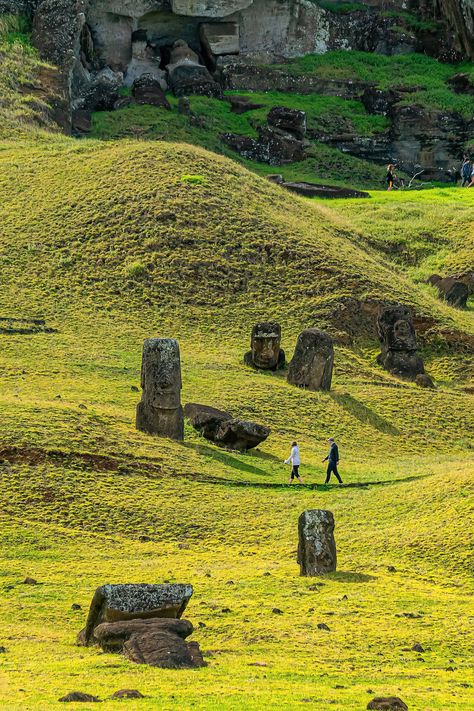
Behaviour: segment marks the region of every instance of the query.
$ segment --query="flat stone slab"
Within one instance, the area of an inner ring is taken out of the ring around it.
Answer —
[[[105,622],[113,622],[124,620],[155,618],[181,618],[193,593],[193,587],[188,584],[107,584],[98,588],[93,596],[85,628],[78,634],[78,644],[86,646],[94,643],[94,631],[97,626]]]

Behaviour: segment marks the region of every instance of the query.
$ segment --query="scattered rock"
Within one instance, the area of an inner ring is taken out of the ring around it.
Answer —
[[[394,616],[399,617],[404,617],[408,619],[418,619],[422,618],[423,615],[419,613],[407,612],[402,612],[404,613],[399,613]]]
[[[75,691],[77,692],[71,692],[64,696],[59,699],[59,702],[72,702],[70,703],[77,702],[100,702],[100,699],[92,695],[82,692]]]
[[[23,582],[23,584],[30,585],[36,585],[38,584],[36,579],[30,577],[26,577]]]
[[[182,383],[179,344],[175,339],[165,338],[154,338],[145,340],[143,349],[141,377],[142,397],[137,407],[136,420],[137,429],[147,433],[163,436],[180,441],[184,440],[184,418],[180,399]]]
[[[233,585],[235,584],[233,580],[230,580],[226,582],[226,585]]]
[[[302,140],[306,134],[306,115],[304,111],[278,106],[271,109],[267,117],[268,125],[273,128],[293,136],[298,140]]]
[[[149,536],[145,535],[140,535],[138,539],[140,541],[138,542],[146,543],[144,542],[149,542],[152,540]]]
[[[0,646],[0,654],[3,654],[7,652],[7,651],[6,647],[2,646]]]
[[[294,354],[289,366],[287,379],[290,384],[316,391],[318,390],[329,391],[331,387],[334,359],[334,349],[331,337],[325,333],[315,328],[305,330],[299,335]]]
[[[330,628],[324,623],[318,623],[317,628],[324,631],[330,631]]]
[[[132,392],[139,392],[139,388],[137,386],[133,385],[132,385],[130,389],[131,389]]]
[[[435,385],[431,377],[427,373],[423,373],[417,375],[415,379],[415,384],[422,388],[429,389],[434,389]]]
[[[132,93],[137,104],[147,104],[164,108],[171,111],[171,106],[166,97],[160,82],[151,74],[144,74],[134,81],[132,87]]]
[[[227,607],[223,608],[222,608],[221,612],[224,613],[231,613],[231,609]]]
[[[248,664],[248,666],[261,667],[268,667],[268,665],[266,662],[262,662],[256,661],[257,662],[252,662]]]
[[[178,103],[178,113],[185,116],[190,116],[191,114],[190,99],[184,96],[179,98]]]
[[[263,104],[253,102],[247,97],[235,95],[230,95],[228,99],[231,105],[231,112],[238,114],[242,114],[250,111],[259,109],[263,108]]]
[[[168,76],[168,82],[175,96],[180,97],[195,94],[218,98],[222,98],[222,86],[215,81],[206,67],[201,64],[198,56],[188,45],[184,40],[178,40],[173,45],[170,56],[170,62],[166,68]]]
[[[272,609],[272,612],[275,614],[279,614],[277,615],[283,614],[283,611],[280,609],[275,607],[275,608]]]
[[[393,573],[397,572],[395,567],[393,566],[388,566],[387,569],[388,572]]]
[[[396,697],[376,697],[367,705],[367,709],[371,711],[408,711],[408,707],[400,698]]]
[[[71,605],[71,609],[75,611],[80,610],[82,609],[80,604],[74,603]]]
[[[336,571],[337,556],[334,535],[334,516],[330,511],[320,510],[307,510],[300,515],[298,522],[298,533],[299,539],[297,560],[300,566],[300,575],[314,576]]]
[[[265,322],[253,325],[251,336],[251,350],[245,354],[244,359],[245,364],[257,369],[274,371],[283,368],[285,364],[285,354],[281,347],[281,328],[279,324],[275,322]]]
[[[122,689],[115,692],[111,695],[110,699],[135,699],[144,698],[146,697],[137,690],[126,689]]]
[[[90,608],[85,629],[79,634],[78,645],[89,645],[95,643],[94,631],[96,627],[102,623],[147,618],[180,618],[184,611],[193,593],[192,585],[176,584],[148,585],[144,584],[118,584],[116,585],[105,585],[98,588],[93,597]]]
[[[418,653],[423,653],[425,650],[421,644],[417,643],[415,643],[411,649],[411,651],[420,652]]]

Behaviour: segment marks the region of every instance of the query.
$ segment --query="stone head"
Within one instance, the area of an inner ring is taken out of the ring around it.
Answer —
[[[281,326],[277,323],[267,322],[257,324],[252,328],[251,343],[252,359],[255,366],[264,369],[271,369],[278,366],[281,342]]]
[[[175,339],[161,338],[148,339],[144,342],[141,377],[141,383],[143,390],[143,398],[153,407],[164,409],[173,409],[180,406],[180,393],[182,385],[181,378],[180,357],[179,344]]]
[[[401,305],[397,305],[384,308],[379,315],[377,323],[380,339],[384,350],[394,350],[407,351],[416,350],[417,346],[415,330],[413,325],[411,312],[409,308]]]

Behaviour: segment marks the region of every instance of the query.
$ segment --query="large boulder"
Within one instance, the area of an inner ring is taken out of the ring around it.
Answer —
[[[153,618],[180,618],[184,611],[193,593],[192,585],[182,584],[118,584],[112,585],[108,584],[98,588],[93,596],[85,628],[78,635],[78,645],[89,645],[94,643],[94,631],[97,626],[105,622]]]
[[[188,45],[184,40],[179,40],[174,43],[170,56],[170,61],[166,68],[168,76],[168,83],[175,96],[188,96],[194,94],[217,98],[222,98],[222,88],[214,79],[206,67],[201,64],[198,56]]]
[[[137,104],[147,104],[164,108],[171,111],[171,106],[168,101],[163,90],[162,82],[150,73],[146,73],[134,80],[132,86],[132,93]]]
[[[81,102],[83,110],[92,111],[108,111],[112,110],[119,97],[119,90],[123,83],[123,75],[117,72],[113,72],[110,68],[105,68],[96,74],[87,89],[83,93]]]
[[[298,556],[297,560],[300,566],[300,574],[304,576],[314,576],[334,572],[336,568],[337,559],[334,535],[334,516],[330,511],[322,510],[306,510],[300,516],[298,522]]]
[[[332,338],[327,334],[315,328],[305,329],[299,336],[293,358],[289,365],[288,383],[315,391],[320,390],[329,391],[331,387],[334,361],[334,348]]]
[[[408,706],[398,697],[377,697],[368,703],[367,708],[370,711],[408,711]]]
[[[306,113],[303,111],[280,106],[276,107],[272,108],[267,117],[268,125],[283,132],[288,133],[298,139],[301,140],[306,136]]]
[[[460,308],[465,308],[467,304],[467,300],[469,296],[469,289],[466,283],[454,277],[448,277],[442,278],[441,276],[434,274],[428,280],[429,283],[437,288],[440,297],[452,306]]]
[[[164,668],[190,668],[204,666],[204,662],[198,643],[188,643],[184,640],[194,631],[191,623],[185,620],[145,619],[100,624],[95,630],[95,638],[105,652],[122,652],[131,661],[138,664],[144,664]]]
[[[184,414],[194,428],[200,432],[204,437],[210,441],[216,441],[216,434],[219,428],[224,422],[233,419],[231,414],[212,407],[195,403],[187,403],[184,408]]]

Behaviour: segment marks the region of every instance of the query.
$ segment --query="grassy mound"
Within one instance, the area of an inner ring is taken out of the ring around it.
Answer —
[[[465,229],[472,216],[474,192],[455,190],[373,195],[369,200],[330,204],[296,198],[226,158],[186,144],[154,141],[82,141],[46,136],[0,143],[0,224],[1,264],[0,317],[45,319],[47,329],[13,321],[1,332],[0,373],[0,536],[1,540],[0,619],[0,706],[15,711],[62,708],[57,699],[76,688],[102,697],[105,709],[117,707],[106,697],[119,688],[137,688],[150,698],[128,704],[130,708],[295,709],[305,704],[345,711],[361,708],[376,694],[399,694],[414,711],[447,711],[474,708],[472,650],[472,435],[473,431],[472,353],[442,340],[446,329],[465,339],[473,334],[472,305],[463,313],[442,304],[422,281],[432,267],[447,269],[469,264],[471,249]],[[377,342],[369,336],[338,347],[332,393],[310,393],[288,386],[284,374],[255,373],[241,363],[253,321],[275,317],[283,326],[283,346],[290,357],[300,328],[325,324],[343,297],[403,300],[433,325],[422,346],[425,360],[440,387],[428,392],[389,376],[376,365]],[[106,582],[156,582],[189,580],[197,590],[187,611],[210,666],[191,674],[133,666],[122,657],[73,646],[95,587]],[[187,426],[184,444],[142,435],[133,428],[143,338],[159,335],[178,337],[182,349],[183,401],[202,401],[270,426],[273,434],[257,451],[244,455],[215,448]],[[318,581],[300,578],[295,559],[297,517],[303,509],[320,507],[335,511],[339,571]],[[323,486],[327,436],[338,438],[345,489]],[[304,487],[289,489],[284,459],[295,436],[302,446]],[[39,585],[22,585],[25,576],[36,577]],[[410,650],[416,641],[426,649],[422,655]]]

